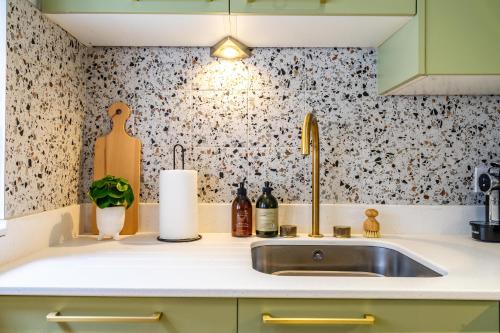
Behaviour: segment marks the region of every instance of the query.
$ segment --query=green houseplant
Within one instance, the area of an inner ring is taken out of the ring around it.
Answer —
[[[134,195],[133,190],[127,179],[108,175],[101,179],[94,181],[91,186],[88,195],[92,201],[96,204],[96,221],[99,232],[98,240],[102,240],[105,236],[110,236],[119,241],[119,234],[124,225],[125,219],[125,210],[131,206],[134,201]]]

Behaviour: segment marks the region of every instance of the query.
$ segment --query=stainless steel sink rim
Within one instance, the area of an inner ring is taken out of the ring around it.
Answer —
[[[371,243],[362,245],[358,242],[345,243],[307,242],[300,243],[264,241],[252,244],[252,267],[259,272],[281,276],[326,276],[377,277],[383,276],[388,277],[417,277],[422,278],[443,277],[446,273],[413,256],[409,256],[396,248],[386,246],[382,243],[376,244]]]
[[[300,270],[286,270],[282,271],[277,271],[270,274],[280,276],[318,276],[341,277],[382,277],[384,276],[376,273],[356,271],[322,271],[306,270],[308,271]]]

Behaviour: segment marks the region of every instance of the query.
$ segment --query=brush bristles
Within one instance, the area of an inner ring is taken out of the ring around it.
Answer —
[[[380,238],[381,236],[379,231],[366,231],[365,229],[364,233],[364,237],[369,238]]]

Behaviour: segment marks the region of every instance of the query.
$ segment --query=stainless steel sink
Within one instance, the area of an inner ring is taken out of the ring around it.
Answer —
[[[380,246],[350,245],[260,245],[252,248],[252,261],[254,270],[264,273],[285,276],[346,276],[369,277],[441,277],[441,274],[396,250]]]

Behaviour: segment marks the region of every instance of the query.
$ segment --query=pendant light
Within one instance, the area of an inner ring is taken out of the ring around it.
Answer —
[[[248,47],[231,36],[227,36],[213,46],[210,51],[211,56],[226,59],[239,59],[248,57],[252,54]]]

